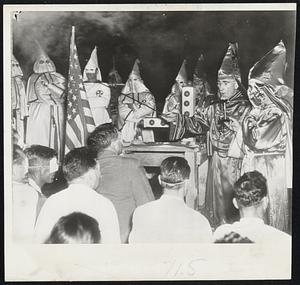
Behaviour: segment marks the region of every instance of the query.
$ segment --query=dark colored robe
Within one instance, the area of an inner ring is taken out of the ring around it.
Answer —
[[[234,207],[232,202],[233,194],[233,185],[240,175],[241,165],[243,155],[242,150],[242,146],[237,143],[237,130],[228,127],[219,121],[224,117],[224,112],[220,103],[212,104],[205,108],[197,109],[193,117],[186,117],[178,114],[176,122],[171,123],[170,140],[178,140],[184,137],[197,135],[207,133],[209,139],[207,149],[211,149],[208,167],[205,201],[205,207],[203,212],[209,220],[213,228],[223,223],[229,223],[238,219],[238,211]],[[241,129],[241,124],[250,109],[250,103],[239,90],[226,102],[226,112],[227,118],[232,117],[238,121]]]
[[[289,232],[290,228],[290,212],[289,197],[292,186],[292,122],[293,112],[292,91],[283,86],[277,91],[275,95],[270,97],[272,103],[262,108],[257,107],[252,109],[244,121],[243,126],[243,134],[246,152],[243,163],[243,172],[256,170],[262,173],[267,179],[269,204],[268,215],[266,221],[271,225],[282,231]],[[267,96],[266,92],[263,96]]]

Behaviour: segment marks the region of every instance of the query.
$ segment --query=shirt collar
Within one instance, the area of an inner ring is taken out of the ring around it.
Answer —
[[[161,199],[169,199],[176,200],[184,202],[184,201],[181,197],[173,195],[163,194],[162,195],[160,198]]]
[[[23,185],[24,183],[16,181],[13,180],[12,183],[18,185]]]
[[[263,219],[254,217],[244,217],[246,218],[241,218],[240,221],[241,223],[254,224],[264,224],[264,223]]]
[[[112,150],[108,149],[104,150],[98,154],[98,158],[100,159],[108,157],[112,157],[112,156],[116,157],[114,156],[119,156],[117,153]]]
[[[85,191],[87,190],[94,191],[95,191],[95,190],[85,184],[81,183],[73,183],[69,184],[69,185],[67,189],[70,190],[80,190],[85,189]]]
[[[32,187],[38,192],[41,194],[43,194],[41,190],[41,189],[32,178],[28,178],[28,184]]]

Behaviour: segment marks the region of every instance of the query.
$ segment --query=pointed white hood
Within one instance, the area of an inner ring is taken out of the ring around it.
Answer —
[[[96,68],[97,70],[96,76],[97,80],[102,81],[102,77],[100,69],[98,63],[97,51],[97,47],[95,47],[90,56],[90,58],[88,62],[85,67],[84,71],[83,72],[83,81],[87,81],[88,79],[86,73],[90,70],[91,72],[95,72]]]

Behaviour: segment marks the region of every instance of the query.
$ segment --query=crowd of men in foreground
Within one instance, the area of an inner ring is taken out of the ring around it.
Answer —
[[[159,181],[163,189],[163,194],[159,199],[155,200],[144,170],[135,159],[122,156],[122,144],[118,130],[110,122],[97,127],[89,136],[87,146],[73,149],[66,155],[63,166],[63,172],[68,184],[67,188],[46,198],[41,191],[44,184],[51,182],[58,167],[56,150],[40,145],[32,145],[23,151],[18,145],[14,145],[13,166],[13,237],[16,242],[55,243],[190,243],[269,242],[290,242],[289,235],[271,226],[265,224],[263,220],[268,206],[268,192],[266,178],[257,171],[247,172],[235,182],[233,203],[240,213],[240,220],[232,224],[223,224],[213,231],[206,217],[186,205],[184,199],[186,192],[190,190],[187,182],[190,175],[190,167],[183,157],[170,157],[165,159],[160,166]]]

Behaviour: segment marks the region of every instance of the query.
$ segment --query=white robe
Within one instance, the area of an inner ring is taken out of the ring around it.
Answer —
[[[109,87],[99,82],[94,83],[92,82],[85,82],[84,84],[86,91],[87,96],[93,117],[96,126],[106,123],[110,123],[112,121],[108,113],[107,109],[109,105],[111,96],[111,92]]]
[[[12,99],[13,121],[13,127],[18,133],[22,142],[23,145],[25,137],[24,130],[24,120],[28,115],[28,110],[26,94],[24,83],[21,76],[14,76],[16,77],[12,77]]]
[[[140,135],[138,132],[137,124],[144,118],[147,117],[156,117],[155,106],[155,100],[153,95],[149,91],[136,94],[132,93],[127,95],[128,96],[123,95],[119,96],[119,103],[118,107],[119,111],[119,115],[118,126],[121,131],[122,139],[125,143],[130,143],[136,139],[139,139],[145,142],[154,142],[154,135],[152,130],[142,130]],[[139,104],[136,100],[144,104]],[[135,100],[133,100],[133,95]],[[146,107],[149,106],[150,108]]]
[[[38,144],[52,148],[57,151],[60,159],[61,150],[63,145],[64,131],[64,101],[65,79],[63,76],[55,72],[51,73],[41,74],[34,74],[29,77],[27,88],[27,96],[29,104],[29,115],[27,123],[26,145]],[[49,87],[43,86],[42,81],[45,80],[45,75],[50,82]]]

